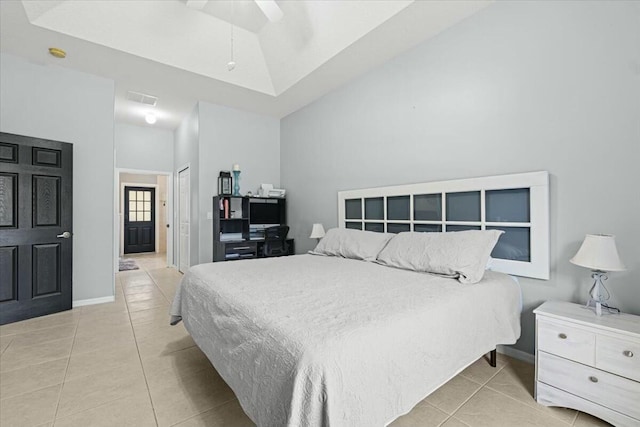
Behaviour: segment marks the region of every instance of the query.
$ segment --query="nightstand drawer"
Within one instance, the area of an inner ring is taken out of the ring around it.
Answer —
[[[596,367],[640,382],[640,343],[606,336],[598,335],[596,342]]]
[[[538,352],[538,380],[544,383],[591,401],[597,402],[601,405],[640,420],[640,383],[552,355],[542,352]]]
[[[595,366],[595,334],[591,332],[569,326],[559,322],[554,322],[538,319],[537,324],[537,336],[538,350],[553,354],[585,364]]]

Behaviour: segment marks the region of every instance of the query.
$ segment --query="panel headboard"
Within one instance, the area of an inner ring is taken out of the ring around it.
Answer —
[[[396,233],[405,231],[426,232],[447,232],[469,230],[499,229],[505,231],[492,253],[492,270],[522,276],[549,280],[549,175],[547,171],[413,184],[345,191],[338,192],[338,203],[339,227],[353,228],[388,233]]]

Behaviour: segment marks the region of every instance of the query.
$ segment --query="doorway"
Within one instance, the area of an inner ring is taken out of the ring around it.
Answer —
[[[155,252],[156,248],[156,229],[155,188],[125,186],[124,193],[124,254],[151,252]]]
[[[124,271],[129,263],[133,264],[132,257],[149,256],[157,254],[166,260],[164,266],[175,267],[173,246],[172,223],[173,211],[172,206],[173,188],[170,184],[172,180],[173,173],[126,169],[116,169],[117,196],[115,221],[117,225],[116,243],[117,251],[115,270]]]

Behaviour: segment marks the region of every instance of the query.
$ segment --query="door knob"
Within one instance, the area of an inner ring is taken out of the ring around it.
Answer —
[[[66,231],[61,234],[57,235],[57,238],[62,238],[67,239],[71,237],[71,233],[67,231]]]

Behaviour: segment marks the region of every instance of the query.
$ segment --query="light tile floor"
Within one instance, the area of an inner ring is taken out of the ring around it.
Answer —
[[[144,255],[135,257],[142,269],[118,273],[116,280],[116,302],[78,308],[65,312],[0,327],[0,427],[13,427],[168,426],[188,426],[229,427],[253,425],[244,413],[234,395],[190,337],[182,325],[171,327],[168,323],[168,308],[181,275],[173,269],[165,268],[163,256]],[[499,355],[497,369],[491,366],[482,358],[420,403],[409,413],[391,424],[395,427],[440,426],[444,427],[603,426],[609,425],[588,415],[567,409],[542,407],[532,399],[534,369],[532,365]]]

